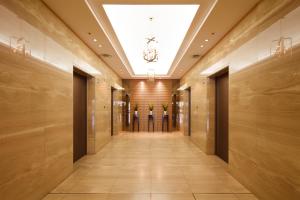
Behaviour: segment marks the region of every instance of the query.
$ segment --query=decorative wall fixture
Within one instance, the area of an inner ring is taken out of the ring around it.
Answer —
[[[19,37],[11,36],[10,39],[10,47],[14,54],[15,53],[22,54],[22,55],[27,56],[31,56],[30,42],[23,37]]]
[[[258,34],[253,38],[242,45],[221,59],[218,60],[203,71],[201,69],[199,72],[200,76],[209,76],[213,74],[227,66],[230,66],[229,74],[233,74],[255,64],[271,57],[271,56],[275,56],[275,52],[278,41],[277,39],[281,36],[292,39],[292,46],[287,46],[285,39],[285,54],[292,55],[292,49],[296,46],[300,45],[300,28],[299,24],[300,14],[300,7],[297,8],[285,16],[282,30],[282,34],[280,34],[279,27],[281,27],[280,20],[276,21],[270,26],[266,29]],[[277,43],[275,42],[272,43],[273,40],[277,40]],[[271,44],[276,45],[272,48]]]
[[[58,69],[69,73],[73,73],[73,67],[75,66],[81,70],[89,74],[94,75],[102,75],[99,69],[91,65],[86,61],[84,57],[79,57],[71,51],[63,46],[48,35],[43,32],[29,23],[25,21],[3,5],[0,5],[0,25],[1,29],[0,40],[0,46],[9,47],[12,53],[15,53],[19,55],[33,58],[46,63]]]
[[[158,42],[153,34],[150,33],[148,37],[146,37],[146,46],[143,52],[143,59],[148,63],[157,62],[158,60],[158,51],[156,46]],[[149,17],[150,25],[153,20],[153,17]]]
[[[279,57],[284,56],[289,50],[291,56],[292,54],[292,49],[293,45],[292,38],[290,37],[284,37],[282,33],[282,25],[283,19],[280,19],[279,23],[280,35],[279,39],[273,40],[272,43],[270,50],[270,52],[271,56],[275,56]]]

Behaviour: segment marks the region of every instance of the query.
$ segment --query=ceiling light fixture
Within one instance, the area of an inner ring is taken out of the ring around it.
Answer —
[[[95,38],[92,40],[95,42],[97,42],[97,39]]]
[[[148,69],[151,68],[155,70],[156,77],[159,75],[167,75],[181,45],[199,7],[197,4],[191,5],[184,4],[172,5],[126,5],[104,4],[103,7],[126,55],[130,65],[132,68],[135,75],[140,75],[147,76]],[[159,43],[153,43],[158,51],[158,61],[149,63],[144,60],[143,53],[147,46],[147,40],[144,38],[152,32],[154,33],[155,39]],[[149,21],[149,17],[153,17],[152,23]],[[174,33],[170,38],[170,33]]]
[[[100,44],[97,46],[100,48],[103,46]]]
[[[146,37],[146,46],[143,52],[143,59],[148,63],[157,62],[158,58],[158,51],[156,45],[158,42],[153,34],[150,33],[149,36]],[[151,27],[151,22],[153,21],[153,17],[149,17],[150,25]]]
[[[210,40],[206,39],[205,38],[205,42],[208,42]]]
[[[205,46],[203,45],[199,46],[202,48]]]

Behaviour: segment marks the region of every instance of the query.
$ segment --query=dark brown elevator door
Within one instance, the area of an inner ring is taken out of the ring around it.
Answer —
[[[187,89],[188,95],[188,135],[191,136],[191,111],[192,113],[191,108],[191,88],[189,88]]]
[[[111,136],[115,135],[114,134],[114,90],[116,89],[112,88],[111,89]]]
[[[226,72],[226,73],[220,76],[216,77],[216,155],[218,156],[225,161],[228,162],[228,72]]]
[[[87,150],[87,81],[86,77],[85,77],[74,72],[73,79],[73,161],[75,162],[86,154]]]

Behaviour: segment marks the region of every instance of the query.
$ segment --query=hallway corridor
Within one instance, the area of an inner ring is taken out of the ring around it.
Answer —
[[[256,200],[256,198],[230,175],[221,161],[215,156],[208,156],[203,153],[190,141],[189,137],[185,137],[178,133],[152,133],[125,133],[114,137],[111,142],[104,147],[101,151],[94,155],[89,155],[82,158],[76,165],[74,172],[62,183],[47,196],[43,200],[153,200],[242,200]]]

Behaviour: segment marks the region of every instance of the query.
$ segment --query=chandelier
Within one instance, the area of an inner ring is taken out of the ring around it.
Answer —
[[[157,42],[156,37],[150,34],[150,36],[148,37],[146,37],[146,46],[143,52],[143,59],[148,63],[157,62],[158,60],[158,53],[156,45],[157,45],[158,41]],[[151,23],[153,21],[153,17],[151,17],[149,19]]]

